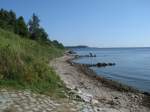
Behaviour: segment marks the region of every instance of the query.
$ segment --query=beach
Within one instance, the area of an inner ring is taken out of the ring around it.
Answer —
[[[68,59],[69,60],[75,59],[73,55],[64,55],[64,56],[53,60],[53,61],[50,62],[50,65],[55,69],[57,73],[64,82],[67,88],[68,88],[83,99],[86,103],[90,104],[93,109],[93,112],[97,111],[102,112],[148,112],[150,111],[149,104],[149,99],[148,101],[149,96],[147,96],[133,89],[125,90],[119,89],[111,86],[109,86],[113,84],[104,83],[102,82],[106,82],[100,78],[93,77],[91,73],[91,76],[90,77],[88,73],[87,75],[87,71],[79,69],[82,67],[77,66],[72,63],[69,63]],[[91,112],[92,110],[88,111],[88,110],[85,112]]]

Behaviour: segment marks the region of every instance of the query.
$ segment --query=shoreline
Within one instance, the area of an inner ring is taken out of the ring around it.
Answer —
[[[89,67],[84,64],[77,63],[73,62],[73,60],[78,59],[81,57],[76,55],[74,56],[75,55],[71,55],[72,57],[72,59],[67,60],[68,63],[73,66],[77,68],[84,73],[92,78],[96,79],[96,80],[100,81],[108,87],[113,88],[111,89],[115,89],[119,91],[130,92],[136,92],[134,93],[138,92],[143,94],[146,95],[150,96],[150,92],[145,91],[141,90],[138,89],[129,85],[124,84],[119,82],[112,79],[108,79],[104,77],[99,75],[93,70]]]
[[[93,70],[89,67],[84,64],[77,63],[73,62],[73,60],[81,58],[77,56],[73,56],[72,59],[67,60],[67,61],[70,65],[75,67],[80,71],[87,75],[88,76],[97,80],[98,81],[102,82],[104,85],[105,86],[109,88],[114,89],[118,91],[125,92],[131,92],[136,94],[137,93],[143,94],[144,95],[143,100],[144,98],[143,102],[147,104],[145,105],[144,103],[144,106],[146,106],[150,108],[150,92],[142,91],[138,89],[133,87],[119,82],[114,80],[108,79],[99,75]]]
[[[54,61],[51,63],[50,63],[66,86],[68,88],[74,93],[78,95],[82,99],[86,102],[95,107],[104,110],[109,110],[105,112],[149,112],[150,110],[150,97],[146,95],[145,95],[138,91],[134,89],[128,88],[113,81],[107,80],[104,78],[95,77],[96,74],[90,69],[84,66],[77,64],[72,63],[72,61],[74,58],[74,56],[72,55],[65,55],[62,57],[58,58]],[[113,110],[115,111],[110,111]]]

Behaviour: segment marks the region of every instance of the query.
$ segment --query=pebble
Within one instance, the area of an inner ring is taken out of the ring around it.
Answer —
[[[25,111],[32,112],[36,112],[41,110],[43,112],[51,111],[53,109],[58,107],[60,105],[57,103],[53,103],[55,102],[51,100],[50,97],[46,97],[45,95],[35,94],[31,94],[31,92],[29,91],[12,91],[4,89],[0,90],[0,111],[6,111],[6,108],[9,112],[9,110],[13,110],[13,109],[17,110],[14,112],[27,112]]]
[[[119,112],[115,109],[109,108],[105,108],[95,107],[99,105],[100,107],[99,103],[100,102],[95,99],[94,100],[90,94],[81,94],[82,92],[80,94],[81,96],[85,101],[86,102],[82,101],[70,100],[68,103],[68,99],[66,102],[62,102],[64,101],[58,103],[57,100],[52,100],[51,97],[44,95],[32,93],[29,91],[14,91],[6,90],[2,89],[4,90],[0,90],[0,112],[37,112],[60,112],[61,108],[64,110],[64,107],[65,104],[67,108],[65,108],[66,110],[63,112],[67,111],[65,112]],[[136,97],[137,99],[137,96],[131,96],[135,98]],[[118,98],[113,98],[117,101]],[[137,107],[135,106],[134,106],[135,108]],[[87,103],[86,101],[87,99]]]

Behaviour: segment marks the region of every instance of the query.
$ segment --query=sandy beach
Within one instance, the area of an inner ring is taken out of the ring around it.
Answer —
[[[97,111],[98,112],[150,112],[149,103],[144,100],[148,100],[149,97],[148,97],[143,94],[139,92],[127,91],[120,91],[116,88],[108,87],[110,86],[105,84],[101,81],[96,79],[97,78],[92,78],[89,76],[84,72],[77,67],[67,62],[70,60],[74,58],[74,56],[68,55],[63,55],[65,56],[56,59],[50,62],[50,65],[55,69],[57,73],[61,78],[64,82],[67,88],[71,89],[74,93],[80,96],[85,102],[90,104],[93,108],[93,112]],[[88,111],[88,108],[86,112],[92,112],[90,111],[92,110]]]

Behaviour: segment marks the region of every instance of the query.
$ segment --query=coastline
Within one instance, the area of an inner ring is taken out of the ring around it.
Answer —
[[[99,75],[89,67],[83,64],[75,63],[72,61],[77,58],[71,58],[73,59],[66,61],[71,65],[75,67],[80,71],[87,75],[88,76],[97,80],[98,81],[102,82],[104,86],[109,87],[109,88],[124,92],[136,92],[134,93],[138,92],[142,92],[141,91],[137,89],[132,87],[118,82],[110,79],[108,79]]]
[[[119,91],[126,92],[134,92],[134,93],[138,92],[142,94],[150,96],[150,93],[145,91],[142,91],[138,89],[128,85],[120,83],[120,82],[110,79],[108,79],[104,77],[99,75],[93,70],[88,66],[87,66],[84,64],[76,63],[72,61],[80,58],[80,56],[74,55],[76,56],[72,55],[72,58],[66,61],[69,63],[69,64],[75,67],[79,70],[81,71],[90,77],[102,82],[104,85],[108,87]]]
[[[73,62],[73,60],[81,58],[78,56],[73,56],[72,59],[67,60],[68,64],[69,62],[70,64],[71,65],[77,68],[77,69],[85,74],[90,77],[96,79],[96,80],[101,82],[105,86],[112,89],[123,92],[131,92],[135,94],[140,93],[138,94],[142,94],[144,95],[143,97],[143,101],[142,101],[144,106],[150,107],[150,93],[148,92],[142,91],[138,89],[128,85],[120,83],[120,82],[114,80],[108,79],[99,75],[93,70],[89,67],[84,64],[81,64]]]
[[[100,78],[95,76],[96,74],[90,69],[84,66],[77,64],[72,63],[72,61],[75,57],[72,55],[65,55],[62,57],[58,58],[54,61],[50,63],[56,71],[57,73],[64,82],[67,88],[68,88],[76,94],[80,96],[84,101],[102,109],[111,110],[111,109],[116,110],[112,112],[149,112],[150,110],[150,103],[149,101],[150,97],[133,88],[127,87],[119,83],[105,79],[106,78]]]

